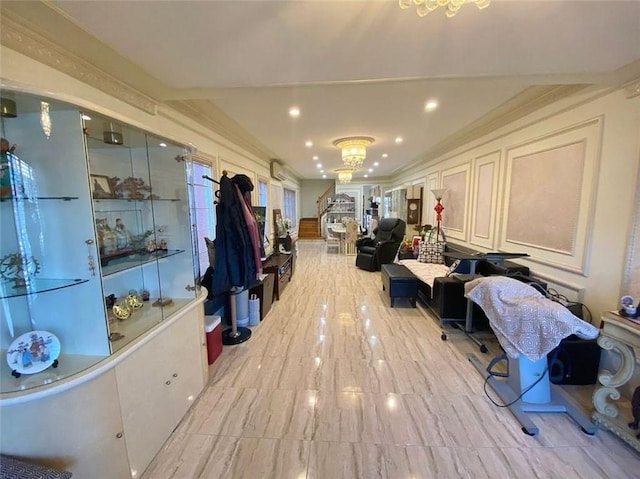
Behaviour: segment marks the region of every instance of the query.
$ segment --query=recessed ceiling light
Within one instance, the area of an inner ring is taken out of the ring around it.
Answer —
[[[364,174],[364,178],[368,178],[370,176],[368,174]]]
[[[379,166],[379,161],[378,163],[377,161],[373,163],[373,166],[377,166],[375,167]]]
[[[324,173],[324,170],[322,169],[321,168],[320,173]]]
[[[427,111],[431,111],[435,110],[438,106],[438,102],[436,100],[432,99],[430,100],[428,100],[425,104],[425,110]]]
[[[81,118],[86,121],[91,120],[91,117],[90,116],[86,114],[82,114]]]
[[[290,108],[289,113],[292,118],[296,118],[300,116],[300,112],[299,108],[294,106]]]
[[[162,147],[167,147],[167,144],[165,143],[160,143],[159,146]]]
[[[311,140],[307,140],[305,143],[306,148],[307,147],[311,147],[313,146],[313,142]]]
[[[395,143],[398,144],[403,142],[403,138],[399,136],[395,138]]]
[[[320,169],[321,167],[322,169],[322,165],[321,163],[317,163],[316,166],[316,167]]]
[[[368,170],[369,173],[373,172],[373,170],[374,169],[370,168]]]
[[[383,153],[385,154],[382,154],[382,158],[387,158],[389,155],[387,153]]]
[[[323,179],[326,179],[327,177],[326,173],[325,175],[324,173],[322,176]]]
[[[316,155],[317,156],[313,156],[313,160],[316,161],[320,158]]]

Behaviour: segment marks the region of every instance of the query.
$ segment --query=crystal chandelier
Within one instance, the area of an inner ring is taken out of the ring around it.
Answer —
[[[345,165],[353,170],[361,168],[366,157],[366,147],[375,141],[370,137],[348,137],[335,140],[333,143],[336,147],[340,148],[342,152],[342,160]]]
[[[350,183],[352,179],[352,175],[354,170],[350,168],[343,168],[341,169],[337,169],[336,171],[338,174],[338,179],[339,183],[345,184],[346,183]]]
[[[474,3],[479,9],[483,9],[489,6],[491,0],[399,0],[399,6],[403,9],[407,9],[416,4],[416,12],[421,18],[440,7],[446,7],[446,17],[454,17],[464,3]]]

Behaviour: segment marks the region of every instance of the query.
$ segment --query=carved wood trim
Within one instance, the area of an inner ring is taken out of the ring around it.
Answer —
[[[1,43],[5,46],[100,90],[148,113],[153,115],[157,114],[157,102],[103,71],[93,66],[88,62],[64,50],[42,36],[12,20],[9,16],[3,14],[1,20]]]

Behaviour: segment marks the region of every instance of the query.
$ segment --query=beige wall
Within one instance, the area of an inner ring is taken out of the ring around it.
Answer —
[[[430,163],[414,166],[396,178],[396,185],[425,180],[430,189],[435,182],[438,186],[450,184],[460,195],[455,199],[444,197],[444,224],[449,239],[482,251],[496,250],[528,253],[530,258],[518,261],[529,266],[533,272],[573,299],[582,300],[594,313],[617,308],[628,258],[627,247],[632,230],[640,155],[640,97],[628,99],[622,91],[579,98],[582,102],[576,106],[563,102],[538,112],[482,138],[464,145]],[[513,217],[518,200],[525,219]],[[537,234],[545,227],[558,237]],[[455,215],[452,222],[446,215],[453,207]],[[511,186],[517,183],[520,190],[512,191]],[[523,179],[519,172],[530,176]],[[574,166],[565,168],[569,161]],[[582,145],[574,148],[566,145]]]
[[[316,202],[318,198],[326,192],[335,182],[334,180],[330,180],[302,180],[301,185],[301,204],[300,217],[313,218],[317,216],[317,206]]]

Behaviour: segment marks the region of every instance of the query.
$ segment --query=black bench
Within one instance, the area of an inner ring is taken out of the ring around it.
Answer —
[[[418,290],[418,279],[409,269],[402,265],[391,263],[393,264],[385,264],[381,265],[382,284],[383,290],[388,291],[390,298],[390,306],[393,307],[395,298],[409,298],[411,304],[415,309]]]

